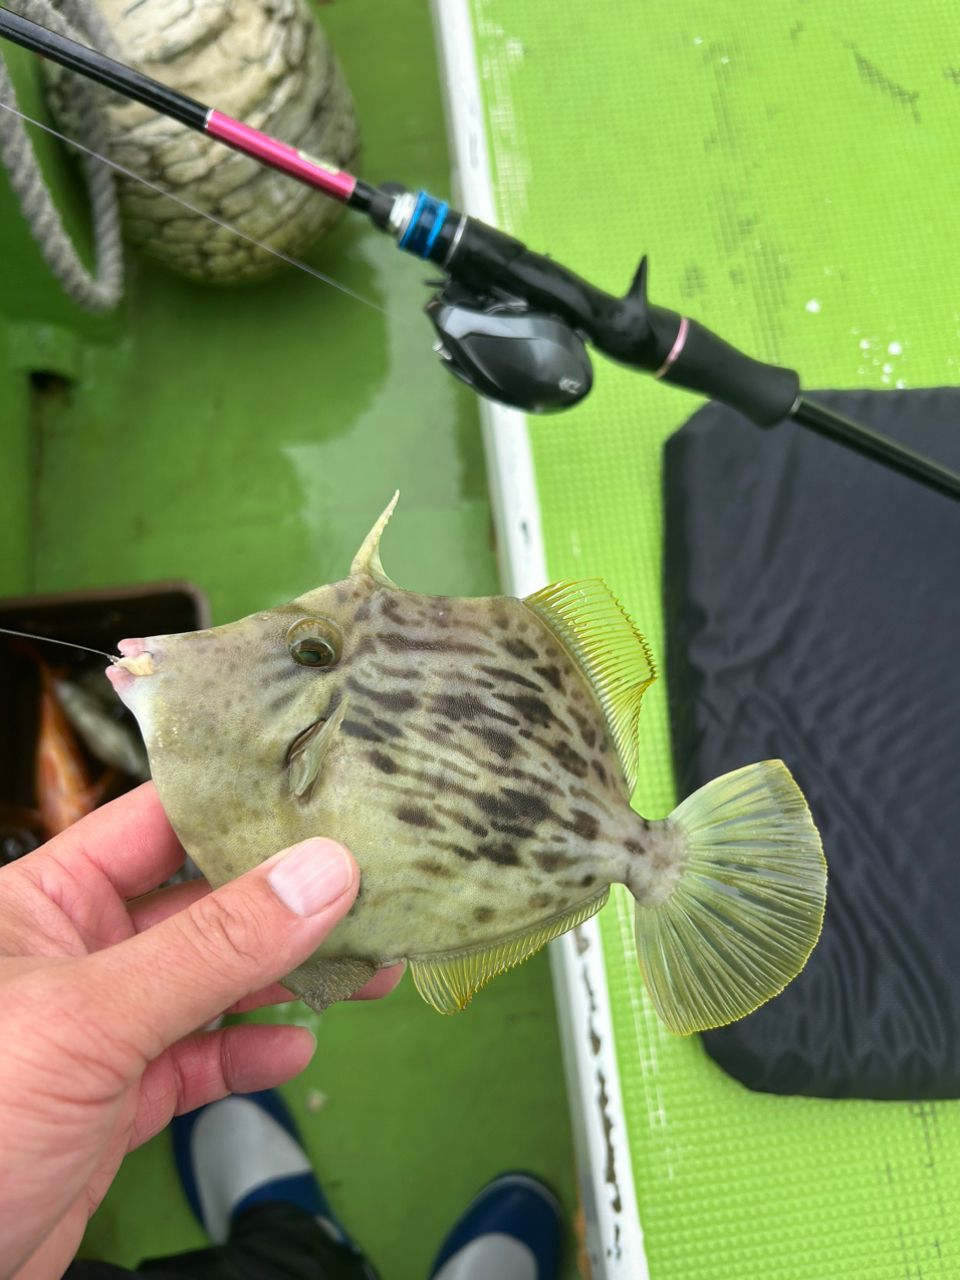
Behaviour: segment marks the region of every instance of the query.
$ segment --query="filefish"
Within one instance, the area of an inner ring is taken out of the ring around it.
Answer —
[[[55,680],[48,666],[37,659],[41,679],[39,720],[35,762],[35,800],[42,828],[48,837],[58,834],[98,806],[111,779],[109,774],[97,782],[92,780],[80,747],[54,691]]]
[[[138,781],[145,781],[149,776],[149,767],[144,747],[135,730],[122,721],[115,719],[90,690],[81,683],[61,678],[53,680],[53,688],[56,698],[74,729],[91,753],[104,763],[122,771]],[[102,675],[97,671],[98,678],[102,680]]]
[[[602,580],[555,583],[527,598],[445,598],[402,590],[384,572],[378,547],[396,496],[359,549],[347,578],[228,625],[197,632],[121,640],[122,659],[107,674],[140,725],[160,799],[185,848],[216,887],[298,840],[323,833],[350,847],[362,872],[357,901],[316,953],[284,979],[286,986],[318,1012],[354,992],[381,967],[405,959],[422,998],[443,1014],[462,1010],[480,987],[601,909],[613,884],[624,884],[635,899],[637,960],[656,1010],[672,1031],[685,1034],[738,1019],[778,993],[801,969],[821,932],[827,874],[817,830],[799,786],[781,761],[755,763],[706,784],[661,821],[646,820],[630,807],[639,758],[638,718],[642,697],[657,674],[646,642]]]

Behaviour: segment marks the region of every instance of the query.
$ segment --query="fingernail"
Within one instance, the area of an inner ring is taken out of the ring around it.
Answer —
[[[268,874],[268,882],[279,899],[292,911],[301,916],[316,914],[334,901],[348,889],[353,877],[352,858],[342,846],[332,841],[318,838],[305,841],[291,848]]]

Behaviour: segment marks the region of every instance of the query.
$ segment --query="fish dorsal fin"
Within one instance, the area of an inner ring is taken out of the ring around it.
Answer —
[[[575,582],[557,581],[525,599],[525,603],[539,615],[577,661],[593,688],[604,711],[630,792],[635,788],[638,768],[637,722],[643,693],[656,677],[656,667],[646,641],[601,578]]]
[[[327,756],[336,738],[347,707],[348,700],[345,696],[333,713],[327,718],[318,720],[294,740],[287,752],[290,792],[298,799],[306,801],[310,798]]]
[[[382,535],[398,501],[398,490],[367,536],[353,560],[350,571],[351,576],[367,574],[380,586],[397,587],[384,571],[381,561],[379,548]]]
[[[413,979],[420,996],[437,1011],[446,1014],[462,1011],[477,991],[497,976],[532,956],[550,941],[594,915],[605,904],[610,890],[606,890],[575,908],[528,931],[488,947],[473,948],[437,956],[411,957],[409,963]]]

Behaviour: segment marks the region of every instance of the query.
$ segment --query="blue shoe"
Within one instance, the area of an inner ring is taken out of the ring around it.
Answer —
[[[517,1172],[500,1175],[480,1191],[447,1237],[430,1274],[432,1280],[554,1280],[559,1276],[563,1224],[563,1210],[556,1196],[543,1182],[529,1174]]]
[[[194,1213],[213,1243],[225,1243],[233,1220],[253,1206],[277,1203],[298,1206],[315,1218],[331,1240],[356,1250],[331,1208],[318,1183],[288,1109],[277,1092],[271,1090],[241,1095],[233,1095],[172,1120],[171,1128],[176,1166],[186,1195]]]

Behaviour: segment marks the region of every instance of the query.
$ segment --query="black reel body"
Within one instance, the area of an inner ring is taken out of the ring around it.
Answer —
[[[563,319],[534,309],[522,300],[500,293],[482,297],[450,281],[424,307],[439,337],[433,347],[445,368],[483,396],[529,413],[547,413],[567,409],[581,400],[590,392],[593,381],[592,365],[584,341]]]

